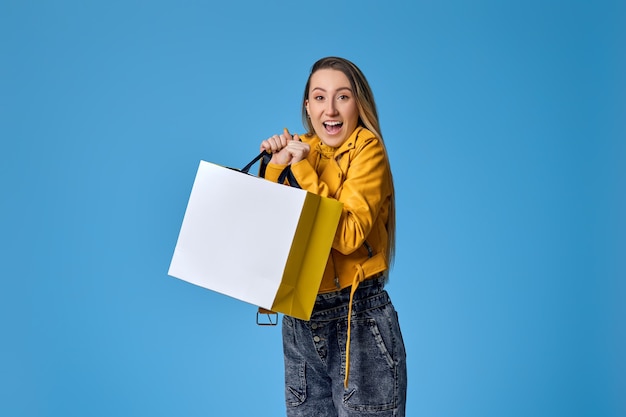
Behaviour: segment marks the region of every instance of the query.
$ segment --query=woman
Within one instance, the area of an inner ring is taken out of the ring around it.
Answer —
[[[404,416],[407,384],[405,350],[396,312],[384,287],[394,252],[395,220],[393,180],[379,125],[374,98],[366,78],[354,64],[344,58],[328,57],[314,63],[305,88],[301,115],[309,132],[301,136],[284,131],[263,141],[260,148],[273,154],[263,173],[266,179],[276,181],[287,165],[301,188],[325,197],[335,198],[343,203],[343,210],[311,318],[308,322],[287,316],[283,316],[283,340],[285,364],[285,391],[288,416]]]

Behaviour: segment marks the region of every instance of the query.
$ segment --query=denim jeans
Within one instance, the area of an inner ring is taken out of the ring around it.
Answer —
[[[357,416],[404,417],[407,385],[406,356],[397,314],[384,287],[383,279],[371,279],[361,283],[354,295],[351,326],[350,363],[348,388],[344,388],[348,306],[350,294],[350,288],[335,292],[318,295],[310,322],[283,315],[283,341],[285,364],[285,392],[288,417],[353,417]]]

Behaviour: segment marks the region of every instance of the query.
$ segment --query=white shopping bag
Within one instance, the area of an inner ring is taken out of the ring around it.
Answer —
[[[172,276],[269,310],[308,320],[310,316],[326,264],[341,212],[342,203],[299,189],[290,187],[207,162],[201,161],[197,172],[168,273]]]

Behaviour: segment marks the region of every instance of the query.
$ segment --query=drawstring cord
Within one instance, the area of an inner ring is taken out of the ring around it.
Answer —
[[[348,386],[349,375],[350,365],[350,353],[351,331],[351,323],[353,300],[354,295],[357,289],[359,284],[365,279],[365,274],[361,265],[357,264],[357,273],[354,278],[351,288],[350,295],[348,313],[347,330],[346,353],[346,361],[345,370],[344,387],[347,388]]]
[[[366,280],[366,275],[372,277],[380,276],[382,272],[387,269],[387,264],[383,253],[374,254],[373,250],[367,242],[363,242],[368,252],[368,259],[361,264],[355,264],[357,270],[351,287],[348,311],[346,347],[346,362],[345,369],[344,388],[348,387],[350,364],[351,323],[354,295],[357,290],[360,283]]]

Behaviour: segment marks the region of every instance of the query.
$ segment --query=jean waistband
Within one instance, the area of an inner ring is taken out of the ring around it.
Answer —
[[[347,317],[349,309],[350,296],[351,286],[340,291],[318,294],[310,320],[313,321],[328,321]],[[391,302],[386,290],[384,292],[384,285],[387,280],[383,277],[378,278],[368,279],[360,283],[354,295],[352,306],[352,313],[357,313],[382,306]]]
[[[358,287],[358,292],[362,289],[367,288],[374,286],[378,287],[383,288],[387,280],[385,275],[380,274],[378,275],[367,279],[361,282]],[[343,294],[349,294],[351,290],[351,287],[347,287],[340,290],[322,293],[317,295],[318,299],[329,299],[337,296]]]

